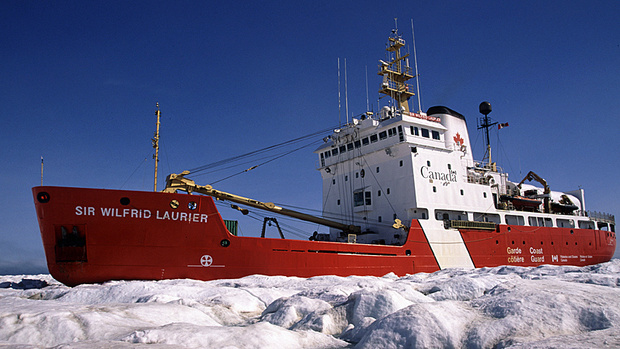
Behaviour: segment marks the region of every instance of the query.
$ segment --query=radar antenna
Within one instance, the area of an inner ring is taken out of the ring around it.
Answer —
[[[492,161],[491,152],[491,148],[489,134],[489,128],[497,124],[497,122],[490,122],[488,115],[492,110],[490,102],[483,101],[479,106],[479,112],[484,115],[481,119],[481,123],[478,127],[479,130],[484,128],[486,146],[487,150],[483,161],[488,157],[488,165],[495,171],[495,165]]]

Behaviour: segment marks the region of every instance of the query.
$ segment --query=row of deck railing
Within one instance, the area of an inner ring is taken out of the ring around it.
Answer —
[[[614,215],[602,212],[594,211],[586,211],[588,217],[592,218],[595,220],[611,223],[615,223],[615,217]]]

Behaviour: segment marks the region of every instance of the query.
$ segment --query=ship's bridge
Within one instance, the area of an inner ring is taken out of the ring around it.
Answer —
[[[379,113],[378,119],[368,117],[354,118],[352,122],[337,130],[329,137],[325,139],[325,143],[314,152],[319,154],[319,169],[368,154],[379,151],[384,151],[397,144],[405,142],[415,147],[419,146],[444,150],[448,150],[454,148],[450,142],[446,141],[445,133],[449,130],[441,122],[441,118],[436,116],[430,116],[425,113],[396,112],[386,107]],[[445,146],[450,143],[450,147]]]

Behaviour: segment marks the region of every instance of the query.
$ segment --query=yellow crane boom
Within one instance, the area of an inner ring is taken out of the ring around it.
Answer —
[[[184,177],[191,172],[185,171],[180,174],[170,174],[166,180],[166,188],[162,191],[168,193],[173,193],[179,190],[190,193],[194,192],[214,197],[220,200],[225,200],[244,205],[260,209],[311,222],[341,230],[347,233],[359,234],[362,231],[360,226],[345,224],[280,207],[270,202],[267,203],[225,192],[213,189],[211,185],[198,185],[190,179]]]

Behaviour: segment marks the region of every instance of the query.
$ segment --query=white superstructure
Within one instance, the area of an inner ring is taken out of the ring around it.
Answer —
[[[586,217],[583,189],[567,193],[549,191],[545,181],[534,175],[526,179],[541,180],[544,188],[512,182],[493,162],[474,162],[465,116],[445,107],[432,107],[426,112],[411,113],[406,100],[413,95],[405,81],[412,78],[405,56],[398,54],[405,42],[394,32],[387,49],[393,59],[389,62],[380,61],[379,74],[383,76],[382,93],[390,96],[397,102],[395,107],[383,107],[377,115],[367,113],[334,132],[316,152],[319,157],[319,168],[323,181],[323,217],[361,226],[362,233],[354,236],[333,228],[328,239],[332,241],[351,241],[384,244],[403,244],[407,238],[407,229],[393,227],[396,219],[407,225],[415,218],[419,221],[441,267],[454,266],[473,266],[459,233],[450,226],[470,224],[482,229],[494,229],[491,223],[500,224],[570,227],[609,229],[614,219],[594,221]]]

